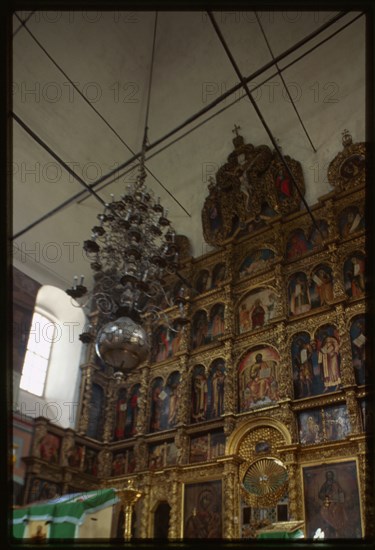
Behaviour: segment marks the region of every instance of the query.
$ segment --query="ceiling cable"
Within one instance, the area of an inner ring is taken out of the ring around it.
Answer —
[[[212,12],[208,11],[208,14],[218,37],[239,79],[249,98],[256,113],[268,135],[271,142],[291,180],[294,186],[306,208],[315,226],[324,241],[324,237],[319,226],[316,221],[296,181],[292,172],[281,151],[279,146],[263,116],[254,99],[248,87],[247,83],[242,75],[236,62],[217,24]]]
[[[146,160],[149,160],[179,141],[197,129],[247,96],[246,92],[234,100],[188,130],[156,151],[152,154],[148,156]],[[327,37],[323,39],[287,64],[282,68],[279,69],[281,73],[295,64],[315,50],[351,25],[365,14],[362,12],[346,23]],[[209,108],[196,113],[195,120],[210,110],[219,103],[227,99],[228,93],[226,92],[219,97],[220,101],[209,104]],[[129,173],[133,168],[126,170],[114,176],[114,178],[104,182],[100,190],[114,182],[121,177]],[[276,71],[251,89],[253,91],[257,90],[273,78],[278,75],[278,71]],[[188,125],[193,121],[189,120],[174,130],[173,135],[182,129]],[[258,74],[253,73],[245,78],[246,82],[253,80]],[[241,84],[231,88],[229,95],[233,95],[234,92],[241,88]],[[76,202],[80,203],[88,197],[84,197]],[[264,67],[260,74],[266,71],[267,67]],[[85,195],[86,191],[82,191],[79,195]],[[164,137],[161,141],[165,141],[169,135]],[[148,147],[148,150],[154,148],[154,145]],[[114,174],[107,174],[107,177],[111,177]],[[97,181],[93,186],[100,185]],[[310,34],[309,40],[313,38]],[[120,168],[126,168],[124,165]],[[324,28],[319,31],[322,32]],[[341,17],[346,14],[342,14]]]
[[[248,76],[244,81],[249,82],[280,61],[284,59],[299,48],[310,41],[345,16],[348,12],[340,12],[317,29],[299,41],[272,60]],[[194,115],[191,116],[173,130],[169,132],[148,146],[147,150],[149,151],[157,146],[201,116],[212,109],[234,93],[243,87],[241,82],[232,87]],[[116,177],[110,183],[121,177],[120,171],[125,169],[140,157],[141,152],[139,152],[116,168],[101,177],[95,182],[87,186],[93,189],[105,182],[111,177]],[[83,190],[70,197],[44,216],[34,221],[32,227],[36,226],[46,218],[80,199],[86,195],[86,191]],[[321,44],[330,39],[364,15],[365,14],[361,13],[354,18],[339,29],[296,59],[292,61],[282,69],[282,71],[291,66],[310,52],[314,50]],[[55,65],[62,71],[59,67],[29,30],[25,24],[25,28]],[[109,127],[110,126],[89,101],[88,103]],[[26,228],[18,234],[26,233],[29,228]],[[81,92],[77,89],[80,94]]]
[[[49,146],[14,113],[12,111],[12,116],[15,121],[45,150],[76,180],[105,207],[106,203],[88,184],[73,171],[71,167],[62,160]],[[60,205],[54,209],[30,224],[25,228],[14,235],[13,235],[12,239],[16,239],[23,234],[41,222],[47,219],[60,210],[61,206]]]
[[[155,12],[155,18],[154,27],[153,40],[151,58],[149,77],[148,89],[147,92],[147,102],[145,120],[145,134],[148,127],[149,107],[150,107],[151,91],[153,74],[154,60],[155,50],[156,36],[157,26],[158,12]]]
[[[277,68],[277,73],[281,80],[293,108],[301,125],[314,152],[316,152],[316,148],[315,148],[304,124],[298,111],[291,95],[288,87],[280,70],[277,62],[275,62],[276,70]],[[257,12],[255,11],[255,15],[261,31],[268,48],[271,56],[274,61],[275,57],[259,17]]]
[[[53,64],[67,80],[74,89],[85,102],[89,106],[126,148],[133,156],[129,161],[132,162],[141,156],[142,152],[136,153],[130,147],[121,136],[114,128],[80,90],[76,84],[67,74],[48,52],[26,25],[19,17],[16,12],[16,17],[20,20],[22,24],[19,28],[24,28],[39,47]],[[152,172],[145,165],[145,169],[166,192],[184,211],[190,218],[192,216],[186,209]],[[115,173],[119,169],[115,169],[100,178],[95,183],[88,185],[92,188],[99,184]],[[77,195],[74,195],[71,202],[74,202]],[[85,191],[81,191],[78,196],[85,194]],[[65,206],[65,202],[61,204]]]
[[[247,97],[246,91],[229,103],[191,128],[152,153],[146,158],[146,162],[167,149],[196,130],[243,99]],[[327,37],[322,40],[299,56],[283,67],[280,71],[284,71],[305,57],[353,23],[363,15],[363,13],[361,13]],[[134,166],[120,173],[110,180],[103,183],[101,187],[97,190],[100,190],[111,184],[130,173],[134,168]],[[273,78],[278,75],[278,71],[276,71],[270,75],[255,86],[252,87],[252,92],[256,91]],[[85,197],[76,202],[80,203],[87,199]],[[87,193],[83,191],[82,193]]]
[[[19,17],[17,13],[15,13],[16,16],[19,20],[21,24],[18,27],[13,33],[13,39],[16,35],[20,30],[20,29],[25,28],[25,26],[28,21],[35,12],[35,10],[33,11],[31,11],[27,17],[23,20]]]

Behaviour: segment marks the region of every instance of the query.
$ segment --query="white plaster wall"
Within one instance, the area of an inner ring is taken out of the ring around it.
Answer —
[[[23,414],[34,417],[45,416],[55,423],[65,428],[76,428],[76,415],[78,408],[78,396],[80,380],[80,365],[82,346],[79,336],[85,326],[85,316],[82,310],[71,305],[70,298],[60,289],[48,285],[41,287],[36,300],[36,310],[49,316],[56,324],[56,334],[54,338],[44,393],[42,397],[35,396],[19,388],[17,404],[18,410]]]

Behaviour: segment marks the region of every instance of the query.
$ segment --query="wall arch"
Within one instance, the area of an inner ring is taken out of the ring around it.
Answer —
[[[56,424],[66,428],[72,428],[76,427],[81,372],[79,366],[82,361],[83,348],[79,336],[85,327],[86,317],[81,307],[74,307],[71,302],[71,298],[62,290],[51,285],[43,285],[38,292],[35,304],[35,310],[51,319],[57,326],[57,335],[53,342],[43,396],[39,397],[20,389],[18,395],[18,405],[21,413],[32,417],[43,416],[48,418]]]
[[[292,438],[290,433],[284,424],[279,421],[279,420],[267,417],[259,417],[242,423],[229,437],[226,444],[226,455],[234,455],[238,454],[241,444],[245,437],[252,431],[261,427],[269,427],[273,428],[279,432],[287,445],[292,443]]]

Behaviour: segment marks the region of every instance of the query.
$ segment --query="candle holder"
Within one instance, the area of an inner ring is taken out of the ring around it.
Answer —
[[[134,482],[130,478],[127,482],[125,487],[117,490],[117,494],[120,499],[123,506],[124,512],[124,540],[128,542],[131,538],[131,527],[132,521],[133,507],[142,495],[140,491],[134,487]]]

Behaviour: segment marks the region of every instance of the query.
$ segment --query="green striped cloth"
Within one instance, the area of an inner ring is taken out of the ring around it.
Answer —
[[[94,513],[118,502],[119,500],[114,489],[99,489],[99,490],[82,493],[78,493],[67,495],[39,504],[31,504],[26,507],[13,510],[13,537],[19,539],[24,537],[25,529],[28,521],[36,521],[38,520],[51,522],[49,536],[50,539],[63,538],[75,538],[78,526],[84,522],[86,514],[90,513]]]

